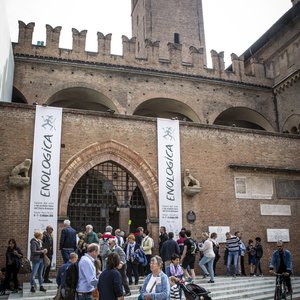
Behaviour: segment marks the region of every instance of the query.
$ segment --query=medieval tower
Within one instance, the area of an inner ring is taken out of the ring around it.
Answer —
[[[137,40],[137,57],[145,57],[145,41],[149,40],[153,42],[160,42],[161,51],[160,56],[166,58],[167,56],[167,44],[172,43],[179,47],[182,45],[183,59],[186,60],[189,53],[189,47],[193,46],[199,49],[200,47],[205,54],[205,44],[204,27],[202,7],[202,0],[187,0],[183,1],[179,0],[154,0],[132,0],[132,34]]]

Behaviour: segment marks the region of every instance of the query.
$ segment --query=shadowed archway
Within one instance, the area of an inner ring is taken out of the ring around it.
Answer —
[[[245,107],[232,107],[222,112],[219,116],[218,116],[214,122],[215,125],[221,125],[228,126],[245,128],[252,129],[269,131],[274,132],[274,130],[269,121],[262,115],[256,111]]]
[[[147,162],[140,157],[138,153],[132,150],[127,146],[112,140],[102,143],[95,143],[84,149],[72,157],[68,162],[65,168],[61,171],[60,178],[60,192],[58,213],[60,217],[67,217],[67,210],[70,196],[75,185],[84,174],[95,166],[108,161],[114,162],[121,166],[135,179],[139,186],[140,190],[143,195],[146,206],[147,214],[147,218],[150,222],[158,219],[158,191],[157,176]]]

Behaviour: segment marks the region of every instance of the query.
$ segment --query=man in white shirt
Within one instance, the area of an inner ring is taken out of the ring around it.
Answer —
[[[80,260],[78,266],[79,271],[79,275],[77,287],[76,291],[77,291],[77,300],[93,300],[93,296],[92,294],[94,290],[97,286],[98,280],[96,276],[96,271],[94,262],[99,254],[99,244],[92,243],[87,247],[87,252]]]

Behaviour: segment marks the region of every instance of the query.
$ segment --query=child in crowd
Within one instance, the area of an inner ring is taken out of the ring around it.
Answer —
[[[254,276],[254,274],[256,263],[256,253],[253,240],[251,238],[248,242],[248,246],[247,246],[246,250],[248,254],[248,260],[250,267],[250,276]]]
[[[170,274],[178,279],[178,281],[182,281],[183,280],[183,276],[184,274],[182,268],[179,263],[180,263],[180,259],[178,254],[173,254],[171,258],[170,269]]]
[[[181,299],[178,286],[177,287],[178,278],[175,277],[175,276],[171,276],[169,277],[170,287],[171,285],[170,294],[170,300],[176,300]]]
[[[180,299],[181,299],[182,291],[180,287],[180,283],[184,283],[184,273],[181,266],[180,265],[180,259],[179,255],[174,253],[171,258],[170,268],[169,270],[172,278],[173,276],[176,280],[177,287],[179,290]],[[178,298],[173,298],[176,299]]]
[[[98,279],[101,273],[101,261],[99,259],[95,259],[94,262],[94,263],[96,270],[96,276]],[[99,298],[99,292],[97,287],[93,292],[93,298],[94,300],[98,300]]]

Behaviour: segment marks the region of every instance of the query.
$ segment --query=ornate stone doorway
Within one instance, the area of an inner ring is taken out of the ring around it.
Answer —
[[[78,231],[84,231],[86,224],[92,224],[95,232],[104,232],[106,225],[111,225],[114,229],[119,228],[126,231],[134,231],[139,226],[146,226],[145,221],[147,217],[145,201],[137,183],[131,175],[123,168],[112,161],[107,161],[93,167],[84,174],[78,181],[74,187],[70,196],[67,213],[71,221],[72,226]],[[131,220],[131,229],[128,224],[128,220]]]

